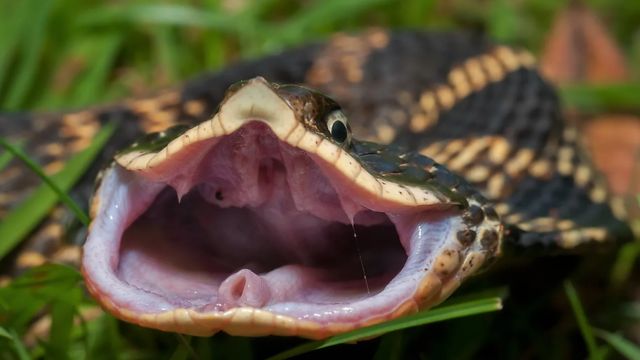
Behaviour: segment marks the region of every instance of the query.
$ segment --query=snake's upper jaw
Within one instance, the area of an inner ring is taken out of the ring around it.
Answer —
[[[434,190],[435,187],[396,183],[369,172],[366,162],[322,133],[322,127],[304,121],[304,114],[313,113],[320,117],[318,95],[301,88],[276,88],[259,77],[234,88],[213,118],[152,149],[139,146],[117,157],[117,164],[106,171],[92,205],[93,220],[84,250],[83,270],[88,288],[104,307],[122,319],[153,328],[205,336],[220,330],[239,335],[292,335],[320,338],[396,317],[439,303],[499,250],[502,233],[499,222],[477,196],[467,196],[464,204],[454,201],[451,192]]]

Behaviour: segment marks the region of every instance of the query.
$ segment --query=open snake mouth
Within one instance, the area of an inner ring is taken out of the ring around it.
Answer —
[[[262,79],[254,79],[228,96],[215,118],[186,132],[158,151],[133,151],[117,157],[117,164],[105,173],[93,204],[94,219],[85,249],[82,267],[89,289],[106,308],[122,319],[160,329],[206,336],[219,330],[242,335],[281,334],[319,338],[395,317],[441,302],[465,278],[496,252],[501,235],[498,222],[487,218],[480,204],[460,206],[439,192],[378,179],[344,148],[297,122],[288,124],[286,119],[298,121],[291,101]],[[490,245],[475,240],[484,237],[496,237]]]

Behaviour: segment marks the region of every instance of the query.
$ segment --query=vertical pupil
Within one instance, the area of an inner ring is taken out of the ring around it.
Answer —
[[[345,124],[340,121],[335,121],[332,125],[331,130],[331,134],[333,138],[337,141],[341,143],[345,141],[347,137],[347,130]]]

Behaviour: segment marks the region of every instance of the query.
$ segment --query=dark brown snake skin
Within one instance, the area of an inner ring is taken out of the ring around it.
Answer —
[[[589,244],[631,237],[621,202],[612,196],[580,149],[578,135],[574,129],[563,122],[555,92],[536,71],[534,61],[527,52],[496,45],[478,36],[459,33],[386,32],[381,30],[372,30],[359,35],[336,35],[327,43],[314,44],[257,60],[234,64],[219,72],[200,76],[181,87],[150,98],[125,101],[117,105],[56,115],[10,114],[0,116],[1,135],[22,145],[50,174],[58,171],[69,157],[86,147],[105,122],[117,122],[118,130],[92,168],[74,189],[72,195],[86,205],[96,173],[121,149],[145,132],[159,131],[179,123],[194,124],[209,118],[230,84],[260,75],[276,83],[303,83],[335,98],[348,114],[354,135],[362,139],[390,145],[393,152],[416,151],[430,157],[462,176],[492,201],[507,227],[507,245],[524,248],[537,246],[547,249],[572,249]],[[14,256],[20,266],[36,265],[50,258],[72,262],[79,251],[70,244],[82,242],[83,232],[69,231],[73,226],[72,217],[64,207],[57,207]],[[0,219],[22,200],[40,181],[15,159],[0,175]],[[402,166],[385,155],[385,150],[372,155],[380,173],[402,173]],[[439,182],[451,189],[455,179],[444,177]]]

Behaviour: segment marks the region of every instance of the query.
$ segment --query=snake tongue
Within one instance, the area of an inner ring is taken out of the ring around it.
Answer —
[[[122,319],[155,328],[205,336],[220,330],[239,335],[281,334],[319,338],[399,316],[440,301],[483,262],[485,254],[459,241],[459,233],[467,228],[459,210],[441,203],[407,205],[370,192],[356,179],[345,176],[340,163],[332,164],[324,159],[321,151],[311,152],[294,146],[278,133],[278,127],[259,118],[248,118],[232,132],[192,140],[204,130],[198,126],[178,138],[189,145],[178,148],[170,144],[150,157],[144,153],[112,167],[105,173],[93,204],[94,219],[84,251],[83,270],[88,288],[103,306]],[[262,88],[250,88],[264,104],[264,84],[258,83]],[[273,117],[266,109],[250,107],[267,119]],[[164,153],[162,162],[154,159]]]

